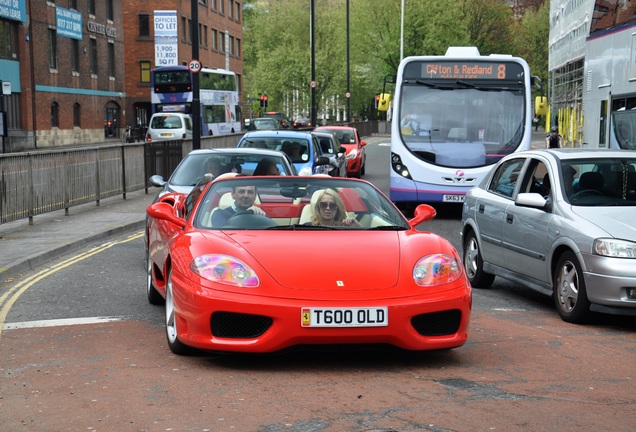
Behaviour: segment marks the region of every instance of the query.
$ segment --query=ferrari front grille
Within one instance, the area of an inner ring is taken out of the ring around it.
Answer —
[[[458,331],[461,320],[461,310],[449,310],[447,311],[443,311],[418,315],[411,319],[411,323],[412,325],[418,333],[424,336],[442,336],[454,334]]]
[[[259,336],[269,329],[273,322],[271,318],[263,316],[247,314],[224,312],[214,312],[211,318],[211,329],[213,336],[227,338],[254,338]]]

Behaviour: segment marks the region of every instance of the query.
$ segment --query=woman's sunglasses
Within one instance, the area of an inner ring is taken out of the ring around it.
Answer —
[[[321,209],[337,209],[337,204],[333,202],[320,202],[319,205]]]

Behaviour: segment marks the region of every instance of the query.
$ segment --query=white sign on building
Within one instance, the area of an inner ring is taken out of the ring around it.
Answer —
[[[157,67],[178,65],[178,42],[177,19],[177,10],[171,10],[167,11],[154,11],[154,28],[155,50],[155,66]]]

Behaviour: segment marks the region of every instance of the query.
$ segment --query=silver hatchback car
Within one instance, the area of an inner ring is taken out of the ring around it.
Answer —
[[[574,323],[585,323],[593,312],[636,316],[636,151],[614,150],[551,149],[530,151],[508,155],[497,163],[481,183],[466,194],[462,215],[463,259],[468,278],[474,288],[487,288],[499,276],[552,296],[557,310],[563,320]]]

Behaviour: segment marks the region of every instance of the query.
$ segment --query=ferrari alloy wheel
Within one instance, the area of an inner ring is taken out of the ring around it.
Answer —
[[[188,353],[188,347],[179,341],[178,337],[177,322],[175,311],[173,292],[172,270],[169,270],[168,279],[166,287],[165,312],[165,320],[166,332],[169,348],[174,354],[181,355]]]
[[[570,251],[563,254],[558,261],[553,279],[553,286],[555,306],[559,314],[564,321],[572,323],[583,323],[587,321],[591,315],[590,308],[590,303],[586,291],[585,283],[581,267],[574,253]]]
[[[483,270],[483,260],[479,248],[479,244],[473,231],[469,231],[466,236],[463,250],[464,254],[463,260],[466,274],[472,286],[478,288],[487,288],[491,286],[494,280],[495,276],[491,274],[487,273]]]
[[[156,289],[153,282],[152,273],[152,262],[150,258],[150,254],[149,251],[146,251],[147,278],[147,296],[149,303],[155,305],[159,305],[163,303],[164,299]]]

